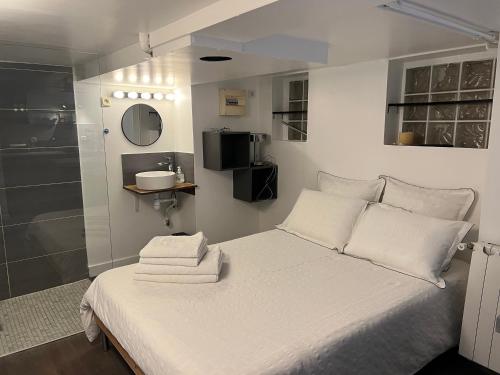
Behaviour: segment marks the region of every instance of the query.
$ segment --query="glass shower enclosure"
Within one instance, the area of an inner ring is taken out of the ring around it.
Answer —
[[[74,58],[76,54],[65,54],[57,50],[23,47],[1,46],[6,61],[0,61],[0,301],[85,279],[111,266],[111,249],[104,146],[100,100],[100,86],[98,78],[80,82],[76,80]]]

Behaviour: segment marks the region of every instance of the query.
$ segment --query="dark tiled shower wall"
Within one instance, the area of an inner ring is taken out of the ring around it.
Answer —
[[[0,300],[64,284],[88,277],[78,145],[74,100],[72,70],[68,68],[26,64],[0,63]]]

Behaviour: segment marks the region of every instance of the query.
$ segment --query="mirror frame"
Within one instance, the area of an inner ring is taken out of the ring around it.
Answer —
[[[121,127],[122,133],[126,140],[131,143],[137,146],[144,147],[150,146],[157,142],[160,138],[163,132],[164,128],[163,124],[163,120],[159,112],[155,108],[148,104],[142,103],[138,103],[130,106],[126,109],[122,116],[121,121]],[[124,119],[127,112],[135,106],[146,106],[152,109],[158,114],[160,121],[160,131],[158,137],[152,142],[148,144],[140,144],[136,143],[129,138],[125,132],[124,127]]]

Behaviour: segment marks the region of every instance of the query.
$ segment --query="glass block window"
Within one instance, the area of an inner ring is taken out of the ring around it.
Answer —
[[[491,115],[491,103],[473,103],[471,104],[453,104],[404,107],[401,119],[401,132],[414,132],[414,144],[419,145],[434,145],[473,148],[487,148]],[[412,67],[405,70],[403,95],[405,103],[430,102],[446,102],[458,100],[466,100],[489,99],[493,98],[496,60],[491,58],[478,60]]]
[[[288,109],[290,111],[308,111],[308,79],[304,80],[294,80],[289,82]],[[288,129],[288,140],[303,141],[307,141],[307,113],[289,113],[287,122],[290,126]]]

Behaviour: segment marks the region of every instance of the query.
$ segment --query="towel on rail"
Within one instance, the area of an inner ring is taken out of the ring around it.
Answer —
[[[143,258],[165,258],[169,257],[176,258],[192,258],[201,259],[201,256],[208,241],[201,231],[191,236],[156,236],[140,251],[139,255]]]

